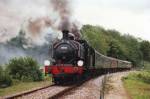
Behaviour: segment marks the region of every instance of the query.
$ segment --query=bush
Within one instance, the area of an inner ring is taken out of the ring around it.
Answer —
[[[6,87],[12,85],[12,80],[10,76],[9,76],[7,72],[3,71],[2,67],[0,65],[0,87]]]
[[[150,84],[150,71],[143,71],[136,73],[132,73],[127,76],[128,77],[123,77],[123,81],[124,80],[128,79],[141,81],[146,83]]]
[[[7,65],[7,69],[9,73],[12,77],[13,79],[17,79],[23,81],[41,81],[42,79],[42,74],[39,69],[37,61],[34,60],[30,57],[22,57],[18,58],[15,58],[11,59],[9,63]]]
[[[137,73],[137,78],[141,80],[146,83],[149,83],[150,85],[150,71],[144,71],[142,72],[138,74]]]

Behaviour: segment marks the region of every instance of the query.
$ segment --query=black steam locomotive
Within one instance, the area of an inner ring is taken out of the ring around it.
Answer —
[[[75,38],[73,34],[69,33],[69,31],[65,30],[63,32],[62,30],[63,36],[63,38],[58,42],[53,45],[53,53],[52,57],[54,60],[54,62],[50,65],[45,66],[45,72],[49,72],[53,75],[53,79],[55,83],[58,83],[65,80],[65,78],[69,78],[74,79],[81,77],[87,70],[94,68],[95,64],[95,52],[93,48],[84,40],[75,40]]]
[[[49,61],[46,61],[45,64],[45,72],[46,74],[51,73],[53,78],[53,80],[56,84],[65,82],[71,80],[76,81],[80,79],[80,78],[84,78],[86,76],[90,76],[98,72],[99,73],[106,71],[112,72],[120,70],[127,70],[131,69],[132,65],[132,63],[127,61],[121,60],[103,55],[98,52],[91,47],[85,40],[76,40],[73,34],[70,34],[69,31],[65,30],[61,33],[63,33],[63,38],[59,41],[54,44],[53,45],[52,57],[54,61],[53,61],[51,65]]]

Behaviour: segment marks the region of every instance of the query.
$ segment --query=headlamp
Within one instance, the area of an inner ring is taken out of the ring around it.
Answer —
[[[50,61],[49,60],[45,60],[44,63],[45,67],[46,66],[50,65]]]
[[[79,60],[77,63],[78,66],[83,66],[84,63],[83,60]]]

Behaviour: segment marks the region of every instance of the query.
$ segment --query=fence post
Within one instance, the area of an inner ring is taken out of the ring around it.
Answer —
[[[103,79],[102,80],[102,86],[101,84],[102,87],[100,91],[100,99],[104,99],[105,97],[105,88],[107,75],[104,75]]]

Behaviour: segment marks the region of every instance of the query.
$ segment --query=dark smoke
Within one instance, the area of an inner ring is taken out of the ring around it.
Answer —
[[[75,35],[76,39],[80,39],[81,38],[80,27],[78,22],[77,21],[73,23],[72,24],[71,32]]]
[[[70,0],[50,0],[53,7],[53,10],[57,12],[58,12],[58,13],[60,17],[60,22],[59,29],[62,30],[69,30],[71,25],[70,23],[70,19],[72,15],[71,11],[72,13],[72,10],[70,6]]]
[[[54,11],[58,12],[58,13],[60,17],[60,22],[58,28],[58,29],[62,31],[63,30],[68,30],[74,34],[77,40],[78,39],[81,37],[79,29],[81,28],[79,27],[81,26],[77,25],[77,22],[72,20],[72,11],[73,13],[71,5],[71,0],[50,0],[51,4],[52,4],[53,8]]]

